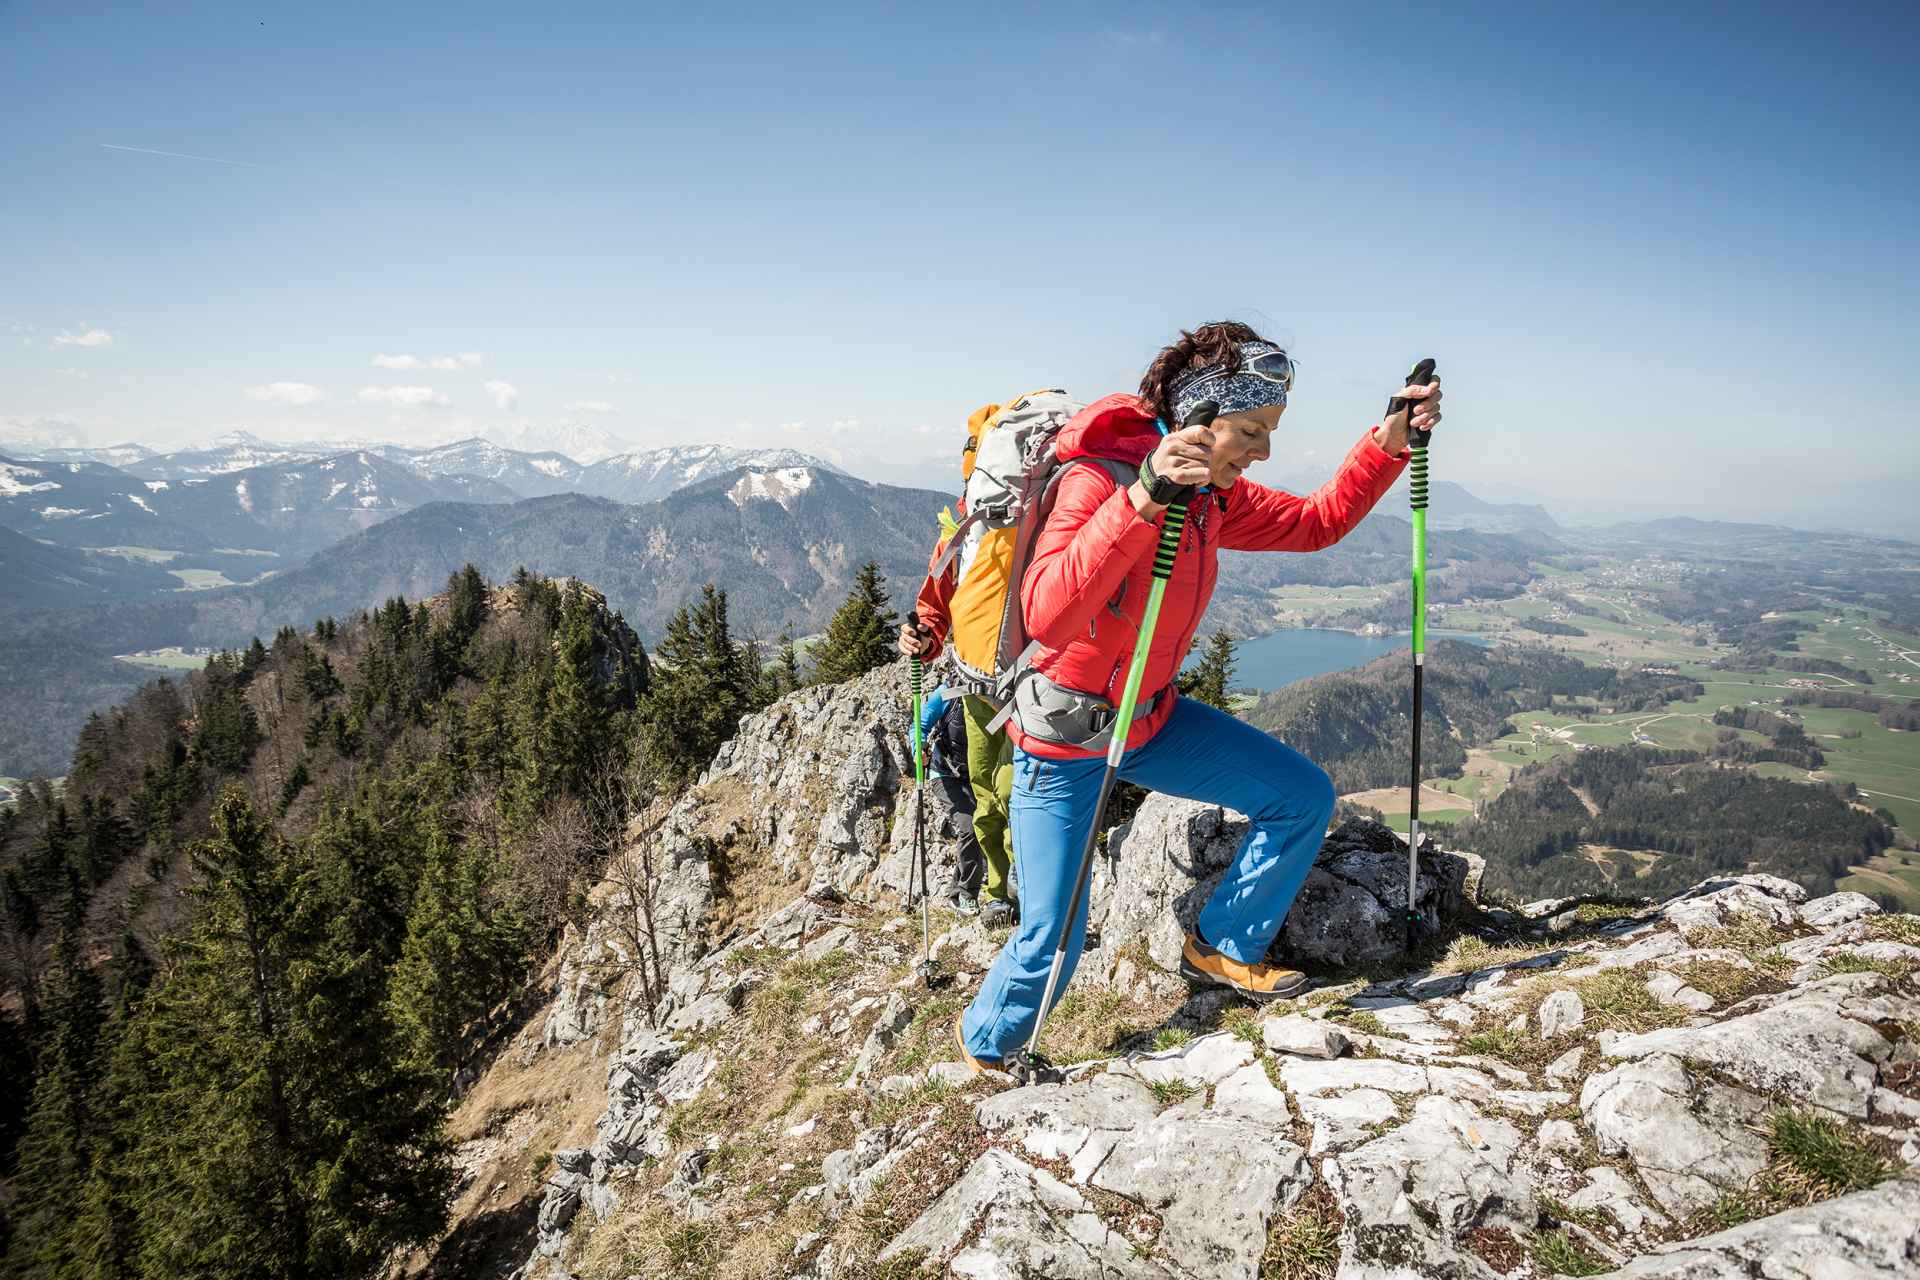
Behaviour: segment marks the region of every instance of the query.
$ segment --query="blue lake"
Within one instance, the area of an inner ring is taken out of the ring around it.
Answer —
[[[1266,693],[1302,679],[1359,666],[1394,650],[1406,651],[1410,645],[1410,634],[1362,635],[1344,631],[1305,628],[1280,630],[1237,644],[1234,686]],[[1429,641],[1452,637],[1484,646],[1491,645],[1492,637],[1473,633],[1429,630]],[[1196,659],[1205,646],[1201,644],[1195,646]]]

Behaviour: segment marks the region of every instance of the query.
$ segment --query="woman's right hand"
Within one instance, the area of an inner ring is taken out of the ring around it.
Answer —
[[[920,629],[916,621],[910,618],[901,627],[897,644],[899,651],[911,658],[925,658],[932,650],[935,644],[932,635]]]
[[[1156,477],[1182,485],[1198,487],[1211,481],[1211,456],[1212,428],[1208,426],[1193,426],[1171,433],[1162,439],[1151,455],[1151,468]],[[1137,479],[1129,490],[1129,498],[1142,517],[1153,518],[1165,510],[1165,505],[1152,502],[1144,483]]]

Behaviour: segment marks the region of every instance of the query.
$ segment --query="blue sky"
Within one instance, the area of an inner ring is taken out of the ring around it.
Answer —
[[[0,77],[10,103],[0,151],[0,437],[183,444],[239,428],[278,438],[532,438],[578,423],[639,446],[708,440],[807,447],[873,479],[948,486],[959,423],[976,403],[1045,384],[1089,398],[1125,388],[1177,328],[1232,315],[1291,345],[1303,367],[1274,474],[1331,467],[1411,358],[1437,355],[1450,392],[1434,473],[1492,496],[1531,491],[1570,515],[1684,513],[1920,532],[1910,490],[1920,468],[1905,358],[1917,335],[1915,6],[1488,6],[1060,5],[1037,8],[574,6],[92,6],[0,2]]]

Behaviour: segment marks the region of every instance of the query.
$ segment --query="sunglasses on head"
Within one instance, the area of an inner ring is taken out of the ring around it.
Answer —
[[[1295,362],[1282,350],[1262,354],[1243,360],[1240,373],[1249,373],[1266,381],[1277,384],[1290,393],[1296,376]]]

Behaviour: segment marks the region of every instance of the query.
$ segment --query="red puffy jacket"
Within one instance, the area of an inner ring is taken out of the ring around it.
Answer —
[[[1043,646],[1032,665],[1060,686],[1103,695],[1117,705],[1148,596],[1160,524],[1141,518],[1120,486],[1101,467],[1074,466],[1060,479],[1055,507],[1038,539],[1021,587],[1027,632]],[[1334,544],[1353,529],[1401,474],[1409,454],[1389,455],[1374,442],[1369,428],[1328,483],[1306,498],[1241,479],[1221,496],[1213,493],[1193,503],[1164,598],[1141,687],[1141,702],[1171,684],[1193,641],[1215,586],[1219,550],[1312,551]],[[1062,429],[1055,445],[1059,458],[1104,457],[1138,466],[1160,441],[1153,417],[1134,396],[1112,395],[1090,405]],[[1129,750],[1150,741],[1171,714],[1176,695],[1170,689],[1151,715],[1136,718],[1128,738]],[[1014,742],[1035,755],[1069,759],[1100,754],[1028,738],[1010,721]]]

